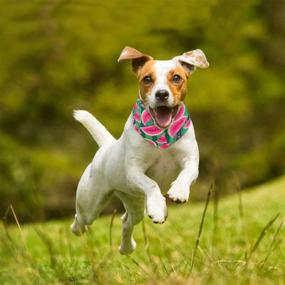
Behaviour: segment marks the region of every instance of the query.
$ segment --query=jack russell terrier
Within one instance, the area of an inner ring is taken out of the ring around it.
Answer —
[[[131,60],[133,70],[139,81],[139,87],[138,98],[126,123],[121,137],[117,140],[112,136],[100,122],[87,111],[80,110],[74,111],[74,118],[86,127],[98,145],[99,149],[92,162],[88,165],[81,178],[77,189],[76,200],[76,213],[74,222],[71,226],[72,232],[77,235],[81,235],[100,213],[113,194],[122,201],[126,211],[122,218],[122,239],[119,251],[123,254],[128,254],[135,250],[136,244],[132,236],[133,227],[143,219],[145,211],[154,223],[164,223],[167,217],[167,207],[164,193],[173,201],[177,203],[183,203],[188,200],[191,184],[198,178],[199,153],[192,122],[186,107],[183,102],[186,94],[188,76],[192,74],[196,67],[207,68],[209,64],[203,52],[198,49],[184,53],[169,60],[155,60],[150,56],[130,47],[125,47],[117,61]]]

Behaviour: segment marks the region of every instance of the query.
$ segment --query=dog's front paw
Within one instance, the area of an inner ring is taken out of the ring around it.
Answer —
[[[167,194],[170,200],[176,203],[184,203],[188,201],[190,191],[189,187],[186,186],[180,183],[174,182],[171,187]]]
[[[161,193],[158,194],[156,193],[147,198],[147,215],[151,218],[154,223],[160,223],[160,224],[164,223],[167,217],[167,209],[165,197],[162,196]]]

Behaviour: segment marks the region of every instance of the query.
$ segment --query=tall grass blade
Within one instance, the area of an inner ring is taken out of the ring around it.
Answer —
[[[15,211],[11,203],[10,208],[12,213],[18,228],[21,234],[22,237],[22,230],[18,219]]]
[[[213,217],[213,234],[212,243],[213,245],[216,244],[217,238],[218,220],[219,218],[218,212],[219,208],[219,203],[220,195],[218,187],[217,188],[214,179],[213,181]]]
[[[197,252],[197,250],[199,246],[201,236],[204,224],[204,222],[208,206],[210,200],[211,194],[213,187],[213,182],[210,187],[208,192],[206,201],[200,224],[199,229],[195,243],[195,244],[192,257],[191,265],[190,269],[190,273],[191,273],[193,268]]]
[[[264,267],[265,264],[271,254],[276,247],[280,242],[282,239],[282,238],[278,241],[277,239],[283,226],[284,222],[284,220],[282,220],[279,225],[277,229],[274,234],[272,241],[269,247],[268,252],[264,259],[263,259],[261,267]]]
[[[141,266],[139,262],[134,259],[131,255],[127,255],[127,256],[132,262],[134,264],[141,270],[152,278],[153,276],[153,274],[152,274],[146,270],[143,266]]]
[[[13,206],[10,203],[10,205],[6,210],[3,219],[3,224],[6,235],[8,239],[11,243],[15,245],[15,243],[8,230],[7,223],[7,219],[9,212],[11,212],[14,219],[16,223],[18,230],[19,228],[20,236],[21,240],[24,247],[25,252],[26,254],[27,252],[27,247],[25,239],[23,233],[20,223]],[[23,253],[24,255],[24,252],[22,252]]]
[[[249,261],[263,239],[266,234],[267,230],[271,227],[280,215],[280,213],[278,213],[266,224],[260,233],[256,241],[251,249],[247,255],[246,253],[246,263],[247,265]]]

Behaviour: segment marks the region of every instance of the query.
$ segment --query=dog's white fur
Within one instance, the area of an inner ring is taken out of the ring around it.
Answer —
[[[143,219],[145,210],[154,223],[163,223],[167,217],[166,199],[163,195],[167,193],[170,199],[177,202],[187,202],[191,185],[198,175],[199,153],[194,131],[193,123],[186,134],[169,148],[162,150],[154,147],[144,140],[133,128],[131,115],[128,119],[121,137],[117,140],[88,112],[79,110],[74,112],[75,119],[84,125],[91,134],[100,147],[95,156],[82,175],[78,186],[76,198],[76,211],[75,220],[71,227],[72,231],[78,235],[84,232],[100,213],[112,195],[115,195],[123,202],[126,212],[122,218],[123,227],[121,244],[119,249],[122,254],[131,253],[137,245],[132,237],[133,226]],[[165,75],[168,70],[178,63],[176,59],[165,61],[156,61],[156,72],[159,79],[155,88],[166,88]],[[151,95],[149,105],[154,104],[154,96]]]
[[[174,68],[177,64],[177,62],[173,60],[156,60],[154,66],[156,73],[156,79],[155,84],[152,89],[150,94],[147,99],[148,101],[148,105],[152,108],[154,108],[156,104],[156,100],[155,95],[157,91],[162,90],[167,90],[170,95],[167,101],[168,106],[172,106],[174,102],[174,99],[172,95],[171,97],[171,91],[167,83],[167,74],[170,69]]]

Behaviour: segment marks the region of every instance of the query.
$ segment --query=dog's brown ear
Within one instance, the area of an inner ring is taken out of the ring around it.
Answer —
[[[144,54],[141,52],[131,47],[125,47],[122,51],[118,59],[118,62],[125,60],[131,60],[132,62],[132,68],[134,72],[137,72],[139,68],[143,66],[147,61],[153,59],[151,56]]]
[[[190,51],[183,54],[179,56],[174,57],[173,59],[178,61],[183,67],[186,71],[188,73],[192,73],[196,68],[197,67],[202,68],[204,69],[209,67],[209,64],[205,55],[202,50],[198,49],[192,51]]]

